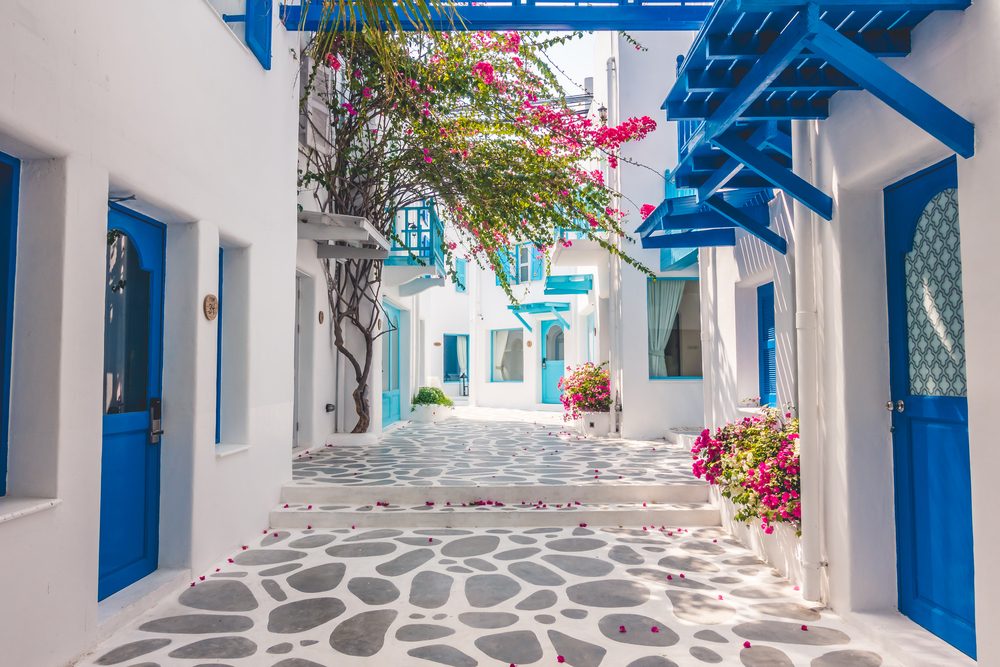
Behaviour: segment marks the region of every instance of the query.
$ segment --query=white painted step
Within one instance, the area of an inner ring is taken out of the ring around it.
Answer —
[[[583,524],[598,526],[649,527],[656,530],[661,528],[719,526],[721,522],[719,508],[707,502],[681,503],[634,503],[508,504],[490,499],[488,504],[438,504],[374,506],[287,503],[275,508],[270,515],[270,527],[284,529],[327,528],[434,528],[453,527],[458,528],[572,526]]]
[[[327,484],[289,483],[282,488],[281,503],[372,505],[382,501],[397,505],[421,505],[428,501],[443,505],[449,502],[456,506],[482,499],[498,500],[509,505],[541,502],[551,504],[583,502],[601,504],[610,503],[700,503],[709,501],[709,485],[702,481],[693,479],[687,483],[661,484],[631,484],[612,481],[561,486],[551,485],[439,486],[390,485],[378,486],[362,486]]]
[[[703,429],[692,427],[678,427],[669,429],[665,436],[665,440],[670,443],[677,445],[689,450],[693,446],[696,439],[699,436]]]

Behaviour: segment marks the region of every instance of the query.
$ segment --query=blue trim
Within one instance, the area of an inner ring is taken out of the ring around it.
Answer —
[[[644,249],[691,249],[701,247],[712,247],[735,246],[736,242],[734,228],[691,231],[685,231],[645,236],[641,238],[641,244]]]
[[[650,376],[648,379],[652,381],[669,381],[673,380],[686,381],[700,381],[705,378],[702,376]]]
[[[467,292],[467,269],[468,261],[464,259],[460,258],[455,260],[455,269],[457,281],[455,285],[456,292],[461,293]]]
[[[471,377],[471,368],[469,364],[469,334],[449,334],[445,333],[443,337],[442,347],[443,351],[442,381],[447,384],[456,384],[461,382],[460,375],[460,367],[457,362],[457,339],[463,336],[466,340],[466,374],[467,378]],[[449,375],[449,365],[448,361],[449,349],[449,339],[454,339],[453,349],[455,357],[454,373],[451,374],[457,379],[451,380],[447,379]]]
[[[465,29],[470,30],[549,30],[562,31],[569,30],[592,31],[615,30],[645,31],[698,30],[709,11],[709,6],[686,0],[679,0],[673,5],[639,1],[590,6],[583,2],[562,3],[557,0],[538,0],[512,3],[507,0],[458,0],[453,7],[457,17],[442,14],[435,9],[430,9],[430,19],[434,27],[439,30]],[[282,21],[287,29],[313,32],[322,27],[344,22],[344,18],[334,13],[325,22],[323,3],[314,1],[310,3],[304,16],[301,5],[282,5],[281,10]],[[403,30],[412,31],[416,27],[404,17],[400,22]]]
[[[402,377],[400,372],[401,360],[400,355],[401,311],[386,300],[383,300],[383,308],[387,322],[387,330],[394,329],[383,336],[383,345],[389,345],[389,363],[388,368],[383,368],[383,372],[388,374],[389,382],[389,389],[382,392],[382,428],[401,419],[401,395],[400,386]],[[394,369],[396,373],[397,386],[392,388],[392,379]]]
[[[489,331],[490,347],[489,366],[490,370],[489,375],[490,379],[490,383],[523,383],[524,370],[523,363],[523,354],[522,357],[522,380],[498,380],[494,378],[494,366],[493,362],[494,358],[494,333],[502,331],[520,331],[522,334],[522,346],[524,337],[524,329],[520,328],[502,328],[500,329],[493,329]]]
[[[546,296],[557,295],[577,295],[589,293],[593,288],[593,278],[592,274],[569,274],[567,275],[550,275],[545,277],[544,293]]]
[[[218,256],[218,292],[217,297],[218,303],[217,326],[217,352],[216,385],[215,426],[215,444],[221,444],[221,413],[222,391],[223,335],[223,293],[224,271],[224,249],[220,246]]]
[[[0,496],[6,495],[7,485],[9,422],[12,377],[12,348],[17,248],[17,232],[20,174],[20,160],[0,152],[0,310],[2,338],[0,338]]]
[[[758,370],[758,388],[761,406],[777,407],[777,375],[775,309],[774,282],[761,285],[757,288]]]
[[[272,15],[274,0],[246,0],[245,42],[251,51],[257,58],[264,70],[271,70],[272,46]]]

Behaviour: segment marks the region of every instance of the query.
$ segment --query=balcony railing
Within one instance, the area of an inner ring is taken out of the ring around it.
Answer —
[[[387,265],[402,266],[427,266],[429,270],[443,273],[444,263],[444,252],[443,248],[444,230],[433,201],[429,200],[418,206],[404,207],[397,212],[395,224],[395,236],[390,254],[386,261]]]

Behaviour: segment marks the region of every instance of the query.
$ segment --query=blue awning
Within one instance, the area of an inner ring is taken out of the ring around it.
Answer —
[[[569,322],[558,313],[570,311],[571,305],[567,302],[547,302],[542,302],[528,303],[509,305],[508,308],[527,329],[529,331],[533,331],[532,326],[524,319],[524,315],[530,315],[551,314],[563,325],[564,329],[569,330],[570,326]]]
[[[551,275],[546,277],[545,282],[544,295],[577,295],[589,293],[593,288],[593,276],[590,274],[571,274],[569,275]]]

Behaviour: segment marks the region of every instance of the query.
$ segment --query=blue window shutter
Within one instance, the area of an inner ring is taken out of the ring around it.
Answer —
[[[443,344],[443,352],[444,358],[443,360],[444,382],[454,382],[458,380],[459,373],[459,369],[457,345],[457,336],[445,334]]]
[[[512,268],[512,262],[509,253],[504,253],[501,257],[501,268],[506,275],[509,283],[515,283],[515,275]],[[496,279],[496,284],[500,286],[500,279],[498,275]]]
[[[542,280],[544,277],[544,259],[541,253],[535,248],[531,248],[530,253],[530,280],[535,281]]]
[[[16,239],[20,162],[0,152],[0,496],[6,496],[8,449],[9,411],[11,391],[11,374],[15,263],[16,255]]]
[[[218,259],[218,292],[217,296],[218,302],[217,327],[217,357],[216,380],[215,432],[215,443],[219,444],[221,440],[221,408],[223,341],[223,283],[224,249],[220,247]]]
[[[456,292],[467,292],[467,260],[463,259],[457,259],[455,267],[458,281],[456,285]]]
[[[776,330],[775,325],[774,290],[774,283],[768,283],[758,287],[757,293],[758,305],[758,347],[759,389],[761,405],[777,406]]]
[[[273,0],[246,0],[245,40],[247,45],[257,58],[265,70],[271,70],[272,23]]]

